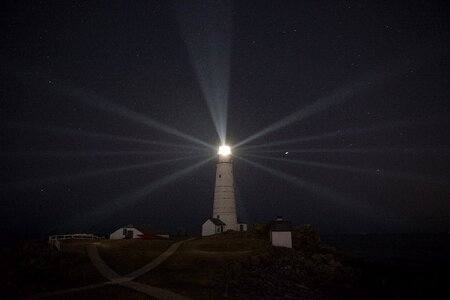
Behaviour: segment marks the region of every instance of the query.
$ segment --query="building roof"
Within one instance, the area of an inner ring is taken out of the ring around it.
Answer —
[[[211,218],[207,220],[211,220],[211,222],[212,222],[216,225],[226,225],[224,222],[219,219],[215,218]]]
[[[290,221],[274,221],[270,223],[270,231],[277,232],[293,231],[292,230],[292,225]]]

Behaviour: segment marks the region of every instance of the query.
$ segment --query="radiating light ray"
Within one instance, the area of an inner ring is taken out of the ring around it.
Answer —
[[[374,207],[362,202],[358,202],[348,197],[341,195],[334,191],[323,186],[312,183],[294,176],[278,170],[265,166],[253,161],[243,158],[244,157],[233,155],[237,158],[245,162],[270,174],[285,180],[311,193],[319,195],[322,198],[339,204],[345,207],[356,210],[363,215],[368,218],[378,221],[375,217],[374,213],[377,211],[382,215],[386,215],[390,213],[389,211],[380,211]],[[405,222],[399,218],[401,217],[395,216],[396,217],[391,219],[397,222]]]
[[[11,157],[40,157],[44,158],[61,157],[84,157],[107,156],[136,156],[159,155],[184,155],[188,154],[199,153],[194,151],[105,151],[100,151],[24,151],[4,152],[0,152],[0,156]]]
[[[361,128],[356,127],[352,128],[325,133],[317,135],[296,138],[280,141],[264,144],[257,145],[253,145],[241,148],[242,149],[250,149],[265,148],[274,146],[298,143],[315,140],[320,140],[325,139],[336,138],[344,136],[360,134],[367,133],[374,131],[382,130],[387,129],[392,129],[396,125],[409,125],[406,120],[403,122],[393,122],[378,124]]]
[[[65,175],[60,175],[43,177],[38,179],[34,179],[18,182],[2,184],[2,189],[19,189],[32,187],[42,185],[56,184],[58,183],[83,179],[116,173],[135,170],[138,169],[146,168],[158,165],[163,164],[181,161],[191,159],[201,156],[202,155],[193,155],[191,156],[179,158],[162,160],[154,162],[142,163],[109,168],[100,169],[88,171],[79,172]]]
[[[89,95],[81,91],[72,90],[70,94],[73,97],[78,99],[82,101],[90,106],[97,108],[101,110],[110,112],[115,114],[126,119],[131,120],[137,123],[142,124],[169,134],[183,138],[190,141],[212,149],[216,149],[211,145],[207,144],[207,143],[189,135],[178,130],[168,126],[158,121],[154,120],[147,116],[129,109],[121,105],[112,102],[95,95]]]
[[[89,92],[81,88],[74,87],[60,79],[59,80],[55,80],[41,73],[40,76],[39,81],[34,78],[30,78],[29,74],[19,72],[10,65],[6,67],[12,74],[17,77],[36,87],[42,88],[47,91],[51,91],[77,100],[91,107],[104,111],[112,113],[125,119],[130,120],[136,123],[145,125],[149,127],[184,139],[212,149],[216,148],[201,140],[168,126],[145,115],[134,111],[114,102],[108,100],[98,95],[93,92]],[[42,83],[54,82],[51,89]]]
[[[130,137],[124,136],[119,136],[110,134],[93,132],[89,132],[67,128],[45,126],[36,124],[32,124],[23,122],[7,122],[12,127],[13,127],[25,130],[38,131],[44,131],[53,133],[57,134],[70,135],[91,138],[107,140],[111,141],[124,142],[143,144],[150,145],[154,145],[188,149],[199,150],[204,150],[204,148],[194,146],[171,143],[160,141],[156,141],[144,139]]]
[[[390,178],[398,180],[418,181],[427,183],[448,185],[449,181],[441,178],[431,178],[415,174],[411,174],[402,172],[397,172],[385,170],[378,168],[368,169],[370,168],[362,168],[344,165],[317,162],[302,160],[278,158],[268,156],[254,155],[246,155],[251,157],[283,162],[288,163],[296,164],[313,167],[342,171],[379,177],[382,178]]]
[[[278,153],[282,154],[289,153],[342,153],[346,154],[350,153],[377,154],[388,154],[392,153],[405,154],[430,153],[446,153],[450,151],[450,148],[444,148],[438,147],[440,148],[333,148],[327,149],[319,148],[297,149],[268,150],[251,150],[245,151],[243,148],[242,150],[245,154],[250,153]]]
[[[175,1],[174,6],[194,70],[196,74],[214,124],[222,144],[226,144],[227,115],[228,105],[229,81],[231,37],[232,31],[232,18],[231,3],[228,1]]]
[[[428,117],[426,121],[422,120],[414,120],[414,123],[412,123],[411,119],[399,120],[392,121],[379,123],[364,127],[356,127],[339,130],[334,131],[316,135],[296,138],[269,143],[257,145],[252,145],[244,147],[240,147],[241,150],[246,150],[270,147],[289,144],[300,143],[308,141],[328,139],[338,138],[343,136],[356,135],[368,133],[375,131],[390,130],[395,128],[404,127],[413,127],[418,126],[424,124],[428,124],[432,121],[439,121],[443,120],[447,121],[447,115],[435,114]]]
[[[354,208],[357,208],[365,210],[369,209],[369,207],[363,203],[354,201],[347,197],[340,195],[336,192],[329,189],[323,186],[315,184],[286,173],[266,166],[260,164],[242,157],[243,156],[235,156],[237,155],[233,156],[245,162],[266,172],[281,178],[309,192],[315,193],[324,198],[340,204]]]
[[[84,224],[90,224],[99,223],[112,214],[133,204],[137,201],[150,194],[156,190],[168,185],[189,174],[210,161],[216,159],[216,156],[213,156],[171,174],[165,176],[156,181],[150,183],[128,193],[122,195],[105,204],[103,204],[93,208],[88,212],[78,216],[70,222],[67,227],[79,226],[80,222]]]
[[[398,73],[405,62],[398,62],[391,67],[385,66],[382,68],[378,68],[345,86],[338,88],[328,95],[318,99],[318,100],[276,122],[260,131],[236,144],[235,148],[239,147],[249,142],[285,127],[291,124],[305,119],[317,113],[336,105],[341,104],[352,99],[357,95],[369,91],[376,83],[379,84],[388,80]]]

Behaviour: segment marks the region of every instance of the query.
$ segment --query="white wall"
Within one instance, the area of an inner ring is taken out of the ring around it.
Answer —
[[[124,239],[125,237],[124,233],[123,235],[123,229],[125,228],[119,228],[119,229],[110,234],[110,239]],[[140,231],[134,228],[126,228],[127,231],[133,231],[133,239],[139,238],[138,234],[142,234]]]
[[[202,236],[207,236],[211,235],[216,234],[216,226],[211,220],[207,220],[202,226]]]
[[[271,232],[271,237],[272,245],[274,246],[283,247],[292,248],[292,235],[290,231],[286,231],[288,232]]]
[[[240,230],[240,225],[244,226],[243,227],[243,231],[247,231],[247,224],[245,223],[241,223],[237,224],[239,225],[237,229],[239,232]]]
[[[239,230],[237,222],[236,208],[234,191],[233,172],[233,168],[231,155],[226,156],[218,155],[216,167],[216,176],[214,196],[213,214],[212,218],[218,218],[226,224],[226,228],[223,230],[229,230],[229,229],[237,231]]]
[[[122,239],[124,238],[123,233],[123,228],[120,228],[118,229],[112,233],[110,235],[110,239]]]

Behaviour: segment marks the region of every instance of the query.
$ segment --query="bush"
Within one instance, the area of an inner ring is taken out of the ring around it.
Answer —
[[[292,235],[293,248],[302,252],[306,255],[310,256],[316,253],[320,253],[322,247],[319,233],[314,230],[310,224],[305,224],[293,230]]]
[[[259,239],[263,239],[265,240],[269,239],[269,224],[259,223],[255,223],[257,224],[253,224],[249,225],[247,233],[247,236],[253,238]]]

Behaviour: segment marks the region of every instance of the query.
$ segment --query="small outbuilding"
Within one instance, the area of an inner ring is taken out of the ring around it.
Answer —
[[[292,248],[292,225],[290,221],[286,221],[280,216],[275,219],[277,220],[270,223],[270,239],[273,246]]]
[[[202,236],[207,236],[216,234],[224,232],[225,227],[226,225],[224,222],[217,218],[210,218],[203,223],[202,228]]]
[[[248,229],[248,224],[240,221],[238,221],[239,231],[242,232],[247,231]]]
[[[162,233],[156,230],[151,226],[147,224],[130,224],[122,227],[110,234],[110,239],[143,239],[147,240],[158,239],[169,239],[170,235]]]

